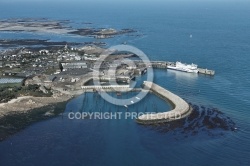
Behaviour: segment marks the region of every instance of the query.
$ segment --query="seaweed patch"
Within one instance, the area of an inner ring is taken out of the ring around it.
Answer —
[[[154,130],[161,133],[171,133],[174,135],[179,134],[177,135],[183,136],[185,137],[199,135],[197,134],[202,133],[211,136],[223,136],[225,133],[225,131],[236,131],[237,129],[235,122],[232,119],[216,108],[211,108],[203,106],[200,106],[189,103],[192,107],[193,111],[188,117],[174,121],[169,122],[155,125],[147,125],[147,128]]]

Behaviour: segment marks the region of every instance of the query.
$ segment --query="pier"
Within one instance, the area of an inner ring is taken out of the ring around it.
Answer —
[[[210,70],[206,69],[198,68],[199,73],[198,71],[198,73],[207,75],[211,75],[211,76],[215,75],[215,71],[214,70]]]
[[[149,62],[151,63],[152,66],[151,67],[155,68],[164,69],[168,69],[168,66],[174,66],[175,64],[175,62],[163,61],[153,61]],[[213,76],[215,75],[215,71],[213,70],[206,69],[202,68],[198,68],[198,74],[203,74]],[[138,66],[142,66],[143,64],[143,62],[139,60],[135,61],[137,65]],[[148,66],[149,68],[150,64],[146,64],[147,68]]]
[[[101,86],[103,85],[96,86],[98,85],[95,85],[91,86],[81,86],[82,89],[113,89],[117,88],[122,90],[123,89],[130,89],[128,90],[133,89],[128,85],[107,85]]]
[[[140,124],[155,124],[168,122],[184,118],[189,115],[192,111],[192,108],[188,103],[178,96],[167,90],[163,88],[158,85],[151,82],[145,81],[143,85],[144,85],[144,89],[148,89],[155,94],[160,97],[169,102],[170,102],[174,109],[173,110],[161,113],[147,114],[143,115],[138,117],[136,121]]]

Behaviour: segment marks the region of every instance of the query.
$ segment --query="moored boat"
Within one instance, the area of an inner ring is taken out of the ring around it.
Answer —
[[[193,64],[185,64],[177,61],[175,64],[176,65],[168,65],[167,68],[170,69],[181,71],[191,73],[198,73],[198,67],[197,65],[192,63]]]

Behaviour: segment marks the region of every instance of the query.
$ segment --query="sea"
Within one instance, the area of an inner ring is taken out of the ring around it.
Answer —
[[[46,18],[54,20],[70,20],[70,25],[79,28],[113,28],[117,29],[130,28],[136,30],[138,35],[121,35],[108,39],[96,39],[82,36],[24,32],[0,32],[0,39],[47,39],[51,41],[86,42],[91,41],[106,42],[108,48],[125,42],[141,50],[152,60],[169,61],[173,62],[178,61],[197,64],[201,67],[215,70],[215,76],[197,75],[161,69],[154,70],[154,82],[178,95],[190,103],[205,108],[215,108],[222,112],[222,116],[229,117],[235,124],[235,130],[224,130],[220,128],[205,129],[198,126],[195,133],[184,133],[179,130],[171,131],[163,131],[153,127],[140,125],[136,123],[135,119],[90,119],[72,120],[67,117],[68,112],[86,112],[143,112],[156,111],[161,112],[171,110],[171,105],[160,98],[151,93],[137,103],[127,107],[110,104],[95,93],[86,93],[69,101],[62,115],[51,119],[34,123],[21,131],[0,142],[0,166],[31,165],[41,166],[48,165],[58,166],[65,165],[77,166],[100,165],[186,165],[199,166],[222,165],[228,166],[243,165],[250,165],[250,71],[249,67],[250,57],[250,2],[242,0],[206,0],[202,1],[194,0],[145,1],[141,0],[135,1],[110,0],[104,1],[61,1],[57,0],[45,1],[24,1],[18,0],[12,1],[0,0],[0,19],[19,18]],[[120,95],[127,98],[137,92],[133,92]],[[143,83],[143,77],[135,79]],[[116,96],[115,92],[111,95]]]

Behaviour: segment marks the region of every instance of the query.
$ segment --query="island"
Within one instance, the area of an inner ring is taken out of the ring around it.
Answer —
[[[157,60],[153,61],[144,62],[135,54],[128,51],[108,50],[104,41],[77,42],[55,41],[36,39],[0,39],[0,46],[0,81],[0,141],[13,134],[21,130],[30,124],[42,120],[54,117],[63,114],[66,103],[74,98],[87,92],[95,93],[105,91],[114,92],[118,95],[124,92],[139,91],[143,91],[146,89],[162,98],[167,102],[171,103],[174,109],[167,112],[154,114],[144,115],[137,118],[136,122],[145,125],[170,123],[172,121],[188,118],[192,113],[194,107],[182,99],[178,96],[152,82],[145,81],[141,88],[131,88],[130,83],[138,77],[148,73],[147,69],[178,70],[181,72],[190,72],[187,74],[204,74],[213,77],[215,71],[204,68],[199,68],[194,64],[187,64],[178,62],[162,61]],[[44,18],[40,19],[14,19],[0,20],[0,32],[11,32],[46,33],[68,34],[92,37],[98,39],[108,38],[126,34],[132,36],[137,36],[137,31],[129,28],[125,28],[119,30],[111,28],[91,28],[87,27],[75,29],[69,25],[70,20],[50,20]],[[95,68],[95,64],[99,64],[98,75],[94,74],[97,72]],[[180,115],[180,118],[172,117],[172,113]],[[103,59],[104,54],[111,52],[110,55]],[[93,84],[97,79],[100,83],[100,85]],[[132,63],[127,63],[128,58]],[[114,86],[112,82],[118,83]],[[110,73],[110,69],[115,71]],[[85,25],[93,25],[89,23]]]
[[[63,34],[70,34],[80,36],[93,37],[98,39],[102,39],[109,38],[119,35],[128,34],[132,34],[138,31],[135,30],[130,28],[126,28],[118,30],[113,28],[95,28],[89,27],[92,24],[88,23],[83,25],[88,27],[79,28],[75,28],[69,25],[70,21],[68,20],[52,20],[44,18],[40,18],[42,19],[10,19],[0,20],[0,31],[9,32],[25,32],[42,33]]]

